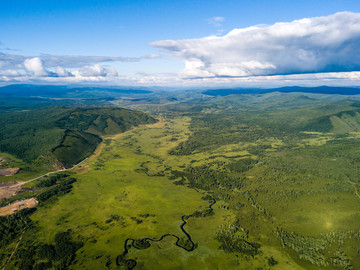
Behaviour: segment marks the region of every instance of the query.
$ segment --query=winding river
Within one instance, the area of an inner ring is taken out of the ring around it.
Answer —
[[[116,264],[119,266],[127,266],[127,269],[130,270],[136,266],[137,262],[132,259],[125,259],[125,257],[129,252],[129,248],[134,248],[140,250],[146,249],[150,247],[152,242],[158,242],[162,241],[165,237],[173,237],[177,239],[175,245],[189,252],[193,251],[197,246],[193,241],[190,234],[183,228],[187,223],[188,218],[192,217],[192,215],[183,215],[181,218],[183,222],[180,226],[181,231],[185,234],[187,238],[185,241],[178,236],[174,234],[165,234],[158,238],[147,238],[149,237],[139,239],[127,238],[124,244],[124,252],[116,258]],[[214,212],[213,206],[216,202],[215,198],[211,197],[212,198],[208,201],[212,201],[208,207],[210,209],[209,213]],[[141,164],[141,167],[146,169],[145,174],[148,176],[149,169],[143,166],[145,164]],[[200,192],[198,189],[187,186],[201,194],[206,194],[202,192]]]

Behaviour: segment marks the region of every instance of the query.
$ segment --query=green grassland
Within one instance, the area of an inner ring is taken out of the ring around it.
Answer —
[[[0,157],[4,158],[7,161],[0,165],[0,169],[11,168],[21,168],[21,170],[16,174],[12,176],[0,176],[0,182],[7,182],[27,180],[31,179],[39,175],[43,175],[49,171],[57,161],[55,157],[52,155],[41,156],[35,160],[31,163],[26,162],[8,153],[0,153]]]
[[[36,243],[53,243],[56,233],[71,229],[73,238],[85,244],[77,253],[76,264],[70,268],[79,269],[89,269],[116,268],[116,258],[124,252],[124,243],[127,238],[140,239],[146,237],[157,239],[166,234],[173,234],[184,240],[188,237],[180,230],[182,216],[206,210],[210,203],[202,198],[207,194],[214,196],[213,192],[198,191],[183,185],[176,185],[165,176],[171,168],[180,169],[189,159],[182,160],[166,153],[177,144],[171,139],[175,136],[182,140],[187,138],[189,118],[172,119],[172,121],[159,128],[142,127],[118,140],[107,142],[99,157],[89,163],[90,171],[77,174],[77,180],[71,193],[62,197],[48,205],[42,207],[31,216],[38,228],[35,234]],[[247,269],[253,266],[266,267],[268,258],[275,256],[280,270],[291,264],[295,268],[299,268],[288,255],[269,246],[264,246],[263,251],[256,256],[257,260],[253,259],[251,255],[238,253],[229,253],[219,249],[220,243],[216,238],[217,233],[226,224],[232,224],[236,219],[236,212],[230,209],[228,204],[218,193],[213,215],[202,217],[188,217],[185,229],[191,236],[197,246],[195,250],[189,252],[175,245],[176,238],[168,237],[161,241],[152,243],[150,247],[144,250],[130,249],[126,259],[136,259],[139,269],[169,268],[200,269],[213,269],[217,267],[221,269]],[[35,235],[24,235],[33,240]],[[249,236],[248,240],[255,241],[254,236]],[[161,150],[154,155],[156,148]],[[166,162],[161,159],[170,157]],[[242,221],[241,226],[248,222]]]
[[[23,261],[36,266],[49,263],[50,259],[41,255],[44,245],[59,245],[59,234],[71,251],[66,266],[60,268],[59,258],[43,269],[191,269],[356,269],[360,267],[360,231],[359,162],[360,158],[359,105],[358,101],[310,97],[299,94],[285,94],[273,93],[261,95],[242,95],[189,101],[152,107],[147,104],[146,109],[162,117],[163,121],[153,125],[139,127],[120,136],[104,138],[95,154],[75,170],[73,188],[66,187],[47,192],[55,195],[39,205],[38,209],[31,215],[32,225],[28,227],[9,267],[24,269]],[[100,128],[105,122],[87,112],[82,117],[75,113],[71,119],[86,132]],[[0,247],[0,259],[3,264],[15,245],[15,241]],[[23,251],[32,246],[34,250],[32,256]],[[90,125],[83,125],[84,119],[93,119]]]
[[[99,144],[101,140],[101,136],[115,134],[123,132],[141,124],[147,124],[156,122],[156,120],[143,112],[135,111],[119,108],[79,108],[55,107],[32,110],[24,110],[2,113],[0,120],[0,151],[8,153],[16,157],[16,160],[22,160],[21,171],[17,176],[5,178],[1,176],[1,181],[24,180],[34,177],[48,171],[58,170],[64,166],[68,168],[89,156]],[[16,164],[10,165],[15,167]]]

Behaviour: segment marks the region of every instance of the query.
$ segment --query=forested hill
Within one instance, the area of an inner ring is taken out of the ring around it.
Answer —
[[[109,135],[123,132],[141,124],[148,124],[156,122],[157,120],[142,112],[119,108],[60,108],[58,107],[35,110],[3,113],[0,119],[0,152],[7,152],[27,162],[50,162],[53,164],[59,161],[66,167],[70,167],[90,155],[101,141],[101,135]]]
[[[146,123],[154,123],[156,120],[145,113],[121,108],[79,108],[72,111],[68,114],[57,121],[57,124],[60,128],[81,131],[101,135],[108,135],[120,133],[130,129],[131,127]]]
[[[290,87],[272,88],[268,89],[256,88],[243,88],[221,89],[217,89],[207,90],[201,93],[212,96],[222,96],[246,94],[262,94],[274,92],[289,93],[297,92],[302,93],[323,94],[327,94],[334,95],[332,94],[341,95],[360,95],[360,88],[346,87],[330,87],[326,86],[314,87],[308,87],[288,86]]]

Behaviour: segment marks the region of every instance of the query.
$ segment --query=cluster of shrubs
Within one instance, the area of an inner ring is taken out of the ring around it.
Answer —
[[[234,161],[229,164],[228,165],[229,170],[232,172],[243,173],[247,171],[253,167],[257,162],[256,160],[249,158],[244,158],[246,159],[242,159],[235,161]]]
[[[222,249],[226,252],[237,252],[254,257],[256,255],[260,253],[260,244],[253,242],[248,241],[249,235],[249,231],[241,227],[238,220],[234,221],[236,222],[221,225],[219,230],[216,234],[216,239],[220,241],[221,243],[220,249]]]
[[[38,202],[43,202],[54,196],[61,196],[66,194],[70,192],[72,188],[72,184],[77,180],[74,178],[70,177],[69,178],[67,174],[66,176],[53,176],[48,179],[44,180],[41,181],[38,185],[38,186],[53,187],[46,191],[42,193],[40,193],[37,197]]]
[[[83,245],[80,243],[71,242],[70,232],[69,232],[58,233],[55,237],[55,245],[41,244],[40,246],[35,243],[26,242],[26,240],[22,240],[19,250],[16,253],[17,262],[15,262],[16,267],[22,270],[33,269],[40,270],[55,267],[55,269],[65,269],[71,264],[75,257],[75,252]],[[35,232],[37,230],[36,225],[31,219],[30,216],[37,208],[26,208],[12,215],[0,217],[0,247],[6,246],[19,238],[22,232],[30,230]],[[66,173],[60,173],[40,181],[36,186],[37,187],[46,189],[35,198],[41,203],[53,197],[63,195],[71,191],[72,185],[76,180]],[[36,263],[37,258],[41,259],[41,262]]]
[[[79,242],[73,242],[71,238],[70,231],[65,231],[67,232],[62,232],[55,235],[55,244],[53,245],[46,244],[42,244],[39,248],[37,253],[39,258],[49,260],[45,264],[56,265],[55,269],[65,269],[72,263],[75,258],[77,250],[82,247],[83,244]]]
[[[16,239],[19,235],[27,226],[31,225],[31,220],[28,215],[32,214],[35,210],[35,208],[27,208],[18,212],[13,215],[11,215],[0,217],[0,247],[4,246],[10,243]]]
[[[40,183],[37,183],[36,187],[44,188],[45,187],[50,187],[54,185],[60,181],[66,178],[71,175],[65,173],[58,173],[58,174],[48,177],[47,177],[39,182]]]
[[[65,232],[60,232],[55,235],[54,245],[41,243],[40,245],[31,245],[21,249],[17,253],[19,257],[20,263],[17,267],[21,270],[43,270],[53,268],[57,270],[63,270],[68,268],[74,260],[76,256],[76,251],[84,245],[80,242],[76,242],[72,241],[70,231]]]

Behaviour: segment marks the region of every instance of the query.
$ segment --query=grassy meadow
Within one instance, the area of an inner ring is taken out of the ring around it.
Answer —
[[[106,135],[90,158],[72,171],[71,189],[67,184],[48,200],[41,201],[36,211],[31,215],[32,225],[28,227],[9,267],[24,269],[25,255],[21,251],[32,246],[34,250],[32,257],[34,268],[46,263],[48,269],[283,269],[356,269],[360,267],[359,188],[360,133],[357,127],[359,116],[357,102],[316,100],[291,95],[277,96],[263,96],[256,97],[246,96],[239,98],[228,97],[210,100],[200,105],[190,102],[173,106],[164,105],[155,109],[164,111],[159,122],[140,126],[117,135]],[[67,244],[75,243],[66,265],[61,268],[58,257],[50,261],[41,251],[59,245],[59,235],[67,239],[63,232],[69,233],[72,240],[65,240]],[[3,263],[15,245],[15,241],[1,247],[1,260]]]
[[[77,183],[71,193],[61,198],[50,207],[42,210],[33,215],[33,219],[38,223],[41,229],[38,235],[40,241],[51,242],[56,233],[65,229],[71,229],[74,234],[85,243],[84,247],[78,252],[77,257],[78,262],[74,268],[84,269],[101,269],[110,260],[112,266],[115,267],[115,258],[122,253],[125,240],[130,237],[135,238],[151,237],[157,238],[166,233],[176,234],[180,237],[185,237],[180,229],[182,215],[207,208],[208,203],[200,198],[204,195],[184,186],[175,185],[164,176],[149,176],[141,168],[142,163],[149,171],[149,175],[153,174],[160,169],[159,158],[166,157],[166,151],[175,145],[165,136],[160,147],[156,147],[158,140],[153,138],[162,135],[170,130],[180,137],[184,136],[187,121],[182,119],[171,124],[167,123],[159,128],[153,128],[143,127],[127,134],[122,138],[105,142],[107,144],[97,158],[90,163],[82,166],[89,166],[90,170],[77,176]],[[131,250],[128,256],[138,258],[139,266],[143,265],[146,269],[153,269],[159,262],[159,258],[163,258],[162,266],[191,266],[195,263],[209,266],[218,264],[226,254],[219,254],[217,250],[218,242],[213,239],[214,233],[223,220],[235,218],[233,213],[215,208],[216,216],[204,218],[203,222],[190,221],[185,227],[190,234],[199,234],[199,239],[194,238],[200,247],[193,252],[188,252],[174,245],[175,240],[170,237],[158,243],[154,243],[149,249],[143,251]],[[175,166],[177,160],[171,160],[167,166]],[[200,244],[200,238],[206,245]],[[153,157],[151,153],[160,154]],[[226,259],[222,264],[226,265]],[[112,219],[113,215],[118,218]]]

